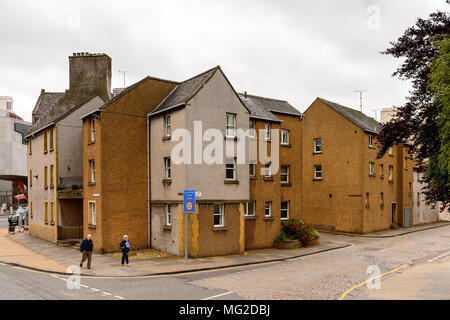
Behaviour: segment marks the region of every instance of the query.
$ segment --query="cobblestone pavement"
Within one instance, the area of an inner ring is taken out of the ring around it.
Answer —
[[[353,244],[353,246],[335,251],[323,253],[298,259],[233,273],[196,280],[191,283],[204,287],[221,289],[233,292],[246,299],[338,299],[346,290],[367,280],[374,274],[367,274],[367,268],[372,265],[378,266],[381,274],[405,264],[416,264],[425,263],[430,259],[450,249],[450,226],[440,228],[414,233],[395,238],[381,239],[366,239],[341,236],[336,237]]]

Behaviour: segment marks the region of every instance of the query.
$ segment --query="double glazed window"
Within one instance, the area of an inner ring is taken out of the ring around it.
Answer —
[[[91,133],[90,141],[93,142],[95,141],[95,119],[91,119],[90,125],[90,129]]]
[[[255,201],[250,201],[252,202],[247,202],[246,205],[245,212],[245,216],[255,216]]]
[[[271,208],[272,202],[270,201],[266,201],[265,204],[265,217],[271,217]]]
[[[373,135],[369,135],[369,146],[372,147],[374,146],[374,136]]]
[[[170,204],[166,204],[165,209],[165,214],[166,226],[171,226],[172,224],[171,225],[172,218],[171,220],[172,216],[171,206]]]
[[[289,131],[287,130],[281,130],[281,145],[289,145]]]
[[[393,179],[393,166],[389,166],[389,181],[392,181]]]
[[[280,173],[281,183],[284,184],[288,184],[289,182],[289,166],[285,165],[282,165],[280,169]]]
[[[164,157],[165,173],[165,179],[170,179],[172,178],[171,171],[171,161],[170,157],[166,157],[165,159]]]
[[[89,201],[89,224],[92,225],[96,225],[96,203],[93,201]]]
[[[224,204],[214,204],[214,227],[224,227]]]
[[[314,168],[314,179],[321,180],[322,178],[322,166],[320,165],[315,165]]]
[[[374,164],[373,162],[369,162],[369,175],[373,176],[374,174]]]
[[[271,175],[271,163],[269,162],[270,163],[266,163],[264,169],[265,175],[266,177],[270,177]]]
[[[95,160],[89,160],[90,170],[90,181],[91,183],[95,183]]]
[[[249,136],[254,138],[255,136],[256,138],[255,125],[255,121],[251,120],[249,122]]]
[[[289,218],[289,201],[282,201],[281,204],[281,220],[288,220]]]
[[[270,124],[265,124],[264,127],[264,135],[265,133],[264,138],[266,140],[270,140],[271,138],[271,128]]]
[[[249,174],[252,178],[253,177],[256,175],[256,165],[255,160],[250,160],[249,167]]]
[[[234,138],[235,137],[236,127],[236,116],[235,114],[227,113],[226,116],[226,137],[230,137]]]
[[[171,135],[171,117],[168,115],[166,115],[164,119],[165,135],[166,137],[170,137]]]

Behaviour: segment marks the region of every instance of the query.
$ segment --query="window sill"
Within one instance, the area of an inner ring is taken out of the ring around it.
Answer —
[[[170,141],[171,140],[171,136],[163,136],[162,139],[162,141]]]
[[[271,143],[271,139],[264,139],[264,142]]]
[[[224,184],[239,184],[239,181],[237,180],[224,180]]]
[[[291,144],[285,144],[281,143],[279,144],[283,147],[291,148]]]
[[[264,181],[274,181],[274,180],[273,176],[264,176]]]
[[[369,209],[370,207],[369,203],[368,205],[367,203],[365,206],[366,209]]]
[[[49,224],[52,226],[56,225],[55,224],[55,222],[53,221]]]
[[[162,182],[164,185],[171,185],[172,181],[172,179],[163,179]]]
[[[389,180],[389,183],[393,184],[394,182],[394,180]]]
[[[50,189],[54,189],[55,186],[54,185],[50,185]]]
[[[253,215],[247,215],[249,216],[244,216],[244,219],[247,220],[257,220],[257,216]]]
[[[54,150],[54,148],[50,148],[49,151],[49,152],[53,152]]]
[[[88,186],[95,186],[96,184],[96,182],[88,182]]]
[[[47,154],[48,152],[49,151],[44,151],[44,154]]]
[[[313,178],[313,181],[323,181],[323,178]]]
[[[96,229],[96,225],[90,224],[88,224],[88,228],[91,229]]]
[[[270,216],[265,216],[264,219],[266,221],[273,221],[274,219],[272,216],[268,217]]]
[[[46,225],[50,224],[49,223],[47,219],[44,223]]]
[[[291,187],[291,184],[289,183],[281,183],[281,187]]]
[[[313,152],[313,155],[317,155],[322,154],[322,152]]]
[[[380,175],[380,179],[384,179],[384,176],[382,175]]]
[[[383,210],[384,206],[384,203],[381,203],[380,205],[380,209],[381,207]]]
[[[249,179],[252,180],[257,180],[257,177],[255,176],[250,176]]]
[[[48,186],[44,186],[44,189],[47,190],[48,188]]]
[[[376,149],[376,147],[372,145],[367,146],[371,149]]]
[[[238,139],[235,135],[234,137],[230,136],[224,136],[224,140],[238,141]]]
[[[92,140],[90,141],[86,144],[91,145],[95,143],[95,140]]]
[[[369,174],[369,177],[376,177],[376,174]]]
[[[220,232],[226,232],[227,230],[227,228],[223,226],[214,226],[213,229],[213,231]]]
[[[172,230],[172,226],[166,225],[165,225],[161,228],[164,230]]]
[[[395,156],[392,154],[388,154],[388,156],[393,157]]]

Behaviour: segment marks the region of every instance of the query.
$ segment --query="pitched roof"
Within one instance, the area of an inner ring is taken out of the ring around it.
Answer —
[[[35,115],[35,114],[40,116],[41,117],[50,109],[61,100],[61,99],[65,94],[65,92],[46,92],[42,90],[40,95],[34,108],[32,114]]]
[[[239,96],[250,112],[250,117],[253,118],[277,122],[282,122],[276,115],[275,113],[292,115],[301,117],[302,113],[295,108],[286,101],[274,99],[251,95],[239,93]]]
[[[185,104],[195,95],[220,67],[217,66],[200,74],[182,82],[177,85],[172,91],[150,114],[151,115],[157,114],[181,105]]]
[[[321,101],[327,105],[340,114],[348,120],[363,130],[370,133],[378,134],[381,130],[382,126],[379,122],[372,118],[367,116],[361,112],[338,104],[321,98],[317,98]]]

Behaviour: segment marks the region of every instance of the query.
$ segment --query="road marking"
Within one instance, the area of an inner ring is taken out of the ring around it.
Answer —
[[[89,288],[93,291],[98,292],[101,290],[94,288]]]
[[[208,300],[223,296],[228,295],[233,293],[230,291],[228,292],[227,292],[213,296],[202,299],[203,300]]]
[[[81,284],[79,285],[84,288],[90,288],[88,286]]]
[[[119,296],[114,296],[115,298],[123,300],[124,299],[126,298]]]
[[[369,282],[387,275],[408,267],[408,265],[406,264],[399,267],[388,272],[382,274],[376,277],[373,277],[351,288],[346,291],[340,296],[338,300],[342,300],[352,291],[357,288],[362,286],[363,285],[368,283]]]
[[[106,292],[102,292],[102,294],[109,296],[112,295],[110,293]]]

